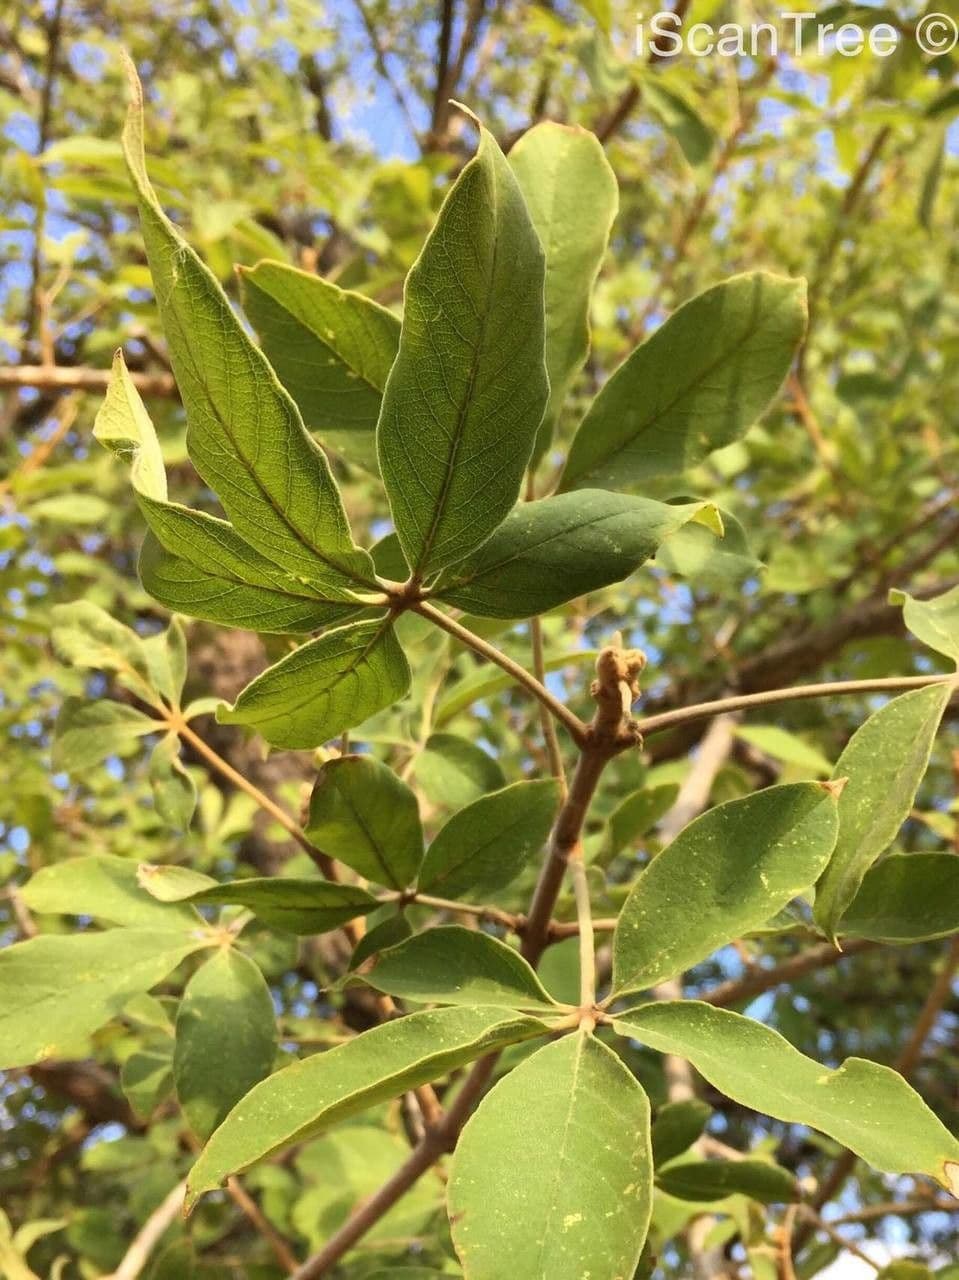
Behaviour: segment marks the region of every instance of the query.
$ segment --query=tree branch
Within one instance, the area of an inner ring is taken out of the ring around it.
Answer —
[[[111,375],[109,371],[91,368],[38,365],[19,365],[0,369],[0,387],[29,388],[44,390],[74,390],[101,392],[106,390]],[[153,373],[131,372],[130,376],[138,390],[145,396],[152,396],[172,398],[179,395],[172,374],[159,372]]]
[[[879,678],[869,680],[835,681],[783,689],[773,689],[751,694],[739,695],[684,707],[639,719],[636,727],[644,736],[729,712],[747,710],[753,707],[814,698],[863,693],[904,691],[941,683],[956,686],[959,677],[939,674],[931,676]]]

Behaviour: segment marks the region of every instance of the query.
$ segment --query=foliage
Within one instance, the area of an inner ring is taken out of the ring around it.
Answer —
[[[921,1280],[950,1259],[959,1168],[953,1048],[959,937],[955,767],[939,725],[953,722],[959,643],[955,461],[954,158],[947,143],[949,58],[922,59],[911,37],[892,61],[813,58],[799,70],[732,64],[739,114],[729,119],[729,65],[624,57],[621,14],[602,4],[505,12],[474,3],[331,10],[328,47],[317,50],[315,13],[192,3],[176,16],[104,6],[95,35],[59,0],[3,24],[4,232],[32,243],[28,272],[3,292],[10,365],[0,571],[12,614],[4,626],[3,948],[0,952],[0,1064],[5,1070],[0,1271],[29,1276],[464,1276],[469,1280],[825,1275],[845,1237],[880,1242],[891,1218],[914,1254],[883,1273]],[[349,126],[364,58],[402,144],[399,160]],[[126,124],[119,120],[121,41],[131,50]],[[424,39],[438,48],[432,80],[419,70]],[[823,150],[821,85],[837,181]],[[16,135],[28,112],[39,122],[27,148]]]

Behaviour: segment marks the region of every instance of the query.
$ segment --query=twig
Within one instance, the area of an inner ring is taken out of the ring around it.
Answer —
[[[637,722],[637,729],[644,736],[724,713],[750,709],[754,707],[804,699],[863,693],[904,691],[941,683],[956,685],[959,677],[938,674],[930,676],[878,678],[869,680],[833,681],[789,688],[764,690],[756,693],[739,695],[684,707],[650,716]]]
[[[376,70],[381,77],[389,85],[401,113],[413,138],[417,138],[418,130],[410,109],[400,87],[389,68],[386,58],[386,51],[381,42],[375,22],[369,14],[363,0],[353,0],[360,15],[373,51]]]
[[[827,1235],[841,1248],[865,1263],[878,1273],[882,1270],[882,1266],[866,1254],[853,1242],[844,1237],[829,1223],[823,1220],[816,1211],[807,1205],[796,1206],[806,1221],[812,1225],[814,1230],[821,1231]]]
[[[298,1265],[297,1260],[288,1244],[268,1220],[256,1202],[242,1186],[236,1177],[230,1177],[226,1184],[227,1191],[234,1202],[266,1242],[279,1263],[288,1274],[294,1274]]]
[[[567,791],[567,786],[561,749],[553,717],[541,702],[539,709],[541,724],[551,773],[560,782],[564,798]],[[531,619],[530,628],[534,674],[541,685],[545,686],[545,663],[542,626],[541,620],[538,616]]]
[[[558,699],[533,675],[518,663],[426,601],[421,601],[411,606],[413,610],[453,636],[482,657],[500,667],[529,692],[558,720],[564,725],[577,745],[584,744],[587,728],[582,720]]]
[[[845,939],[842,952],[831,944],[822,944],[768,969],[758,969],[743,978],[725,982],[695,998],[718,1007],[727,1007],[753,998],[776,987],[793,981],[809,973],[836,965],[847,957],[878,948],[880,944],[866,939]]]
[[[183,1180],[176,1185],[146,1221],[127,1250],[120,1264],[107,1280],[136,1280],[149,1260],[152,1253],[163,1236],[176,1219],[182,1208],[187,1182]]]

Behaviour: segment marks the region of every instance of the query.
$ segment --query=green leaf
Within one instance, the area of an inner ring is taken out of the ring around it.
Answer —
[[[156,930],[190,930],[203,926],[203,921],[192,907],[186,906],[171,909],[146,896],[138,883],[138,866],[134,860],[107,854],[97,854],[72,858],[40,869],[20,891],[25,904],[39,914],[86,915],[118,925]]]
[[[736,736],[770,756],[782,762],[795,765],[817,776],[829,776],[833,771],[833,766],[826,757],[796,734],[774,725],[745,725],[736,727]]]
[[[397,532],[408,562],[418,577],[425,578],[470,553],[497,527],[515,503],[550,392],[544,364],[544,255],[512,171],[491,135],[480,126],[480,146],[450,191],[421,254],[407,278],[399,352],[387,382],[377,432],[378,454]]]
[[[314,748],[402,699],[410,685],[410,669],[388,621],[372,620],[336,628],[307,643],[266,670],[242,690],[232,708],[222,705],[217,712],[219,722],[251,726],[275,747]]]
[[[558,784],[551,779],[520,782],[481,797],[453,815],[437,835],[427,852],[417,886],[422,892],[448,898],[487,899],[513,881],[522,871],[531,856],[543,847],[554,819],[559,799]]]
[[[369,880],[400,891],[414,881],[423,858],[424,840],[416,797],[409,787],[388,767],[369,756],[352,755],[328,762],[321,768],[312,792],[306,834],[313,843]]]
[[[883,942],[904,944],[941,938],[959,932],[959,858],[953,853],[930,853],[892,854],[867,871],[857,894],[841,919],[838,932]]]
[[[604,257],[618,205],[618,190],[615,175],[596,136],[581,128],[546,121],[526,131],[509,153],[509,162],[523,195],[533,224],[545,252],[546,364],[550,387],[547,412],[537,440],[537,456],[548,446],[552,430],[572,381],[585,362],[590,343],[589,320],[590,297]]]
[[[513,677],[501,671],[490,672],[489,664],[484,663],[452,685],[449,692],[445,694],[437,707],[434,722],[438,726],[444,725],[475,702],[486,701],[509,688],[516,683]],[[584,664],[594,664],[599,652],[593,648],[549,656],[544,665],[546,672]]]
[[[654,554],[662,541],[690,520],[711,520],[714,532],[722,532],[714,508],[702,503],[673,506],[647,499],[612,493],[599,489],[588,489],[518,505],[479,550],[442,577],[438,585],[438,598],[481,616],[515,618],[537,615],[575,598],[626,578]]]
[[[320,277],[276,262],[262,261],[251,270],[240,268],[243,304],[273,368],[297,404],[307,426],[323,438],[349,456],[350,436],[369,437],[362,441],[375,464],[375,428],[388,375],[398,349],[401,323],[393,313],[361,294],[345,290]]]
[[[459,808],[471,802],[486,792],[505,787],[506,780],[499,763],[473,742],[456,734],[434,733],[428,739],[414,766],[414,774],[427,799],[435,805]]]
[[[747,797],[722,804],[695,820],[641,872],[620,914],[613,940],[613,987],[616,994],[642,990],[682,972],[732,940],[761,925],[816,881],[834,848],[838,831],[836,788],[826,783],[797,783],[771,787]]]
[[[542,1034],[546,1028],[537,1020],[495,1008],[451,1008],[416,1013],[375,1027],[344,1044],[288,1066],[256,1086],[229,1115],[206,1146],[188,1179],[187,1205],[231,1176],[290,1144],[315,1137],[338,1122],[420,1085],[441,1077],[475,1059],[508,1045]]]
[[[656,560],[658,568],[689,580],[697,586],[724,591],[761,571],[764,565],[752,554],[746,533],[739,521],[726,509],[718,509],[723,528],[723,537],[719,540],[701,523],[691,522],[676,530],[658,550]]]
[[[405,915],[401,911],[387,917],[366,931],[357,943],[350,958],[349,969],[354,971],[366,960],[375,955],[380,951],[397,945],[412,936],[413,931]]]
[[[659,1108],[652,1125],[651,1136],[653,1162],[657,1169],[684,1152],[698,1140],[711,1114],[711,1108],[704,1102],[698,1099],[688,1099],[683,1101],[668,1102]]]
[[[638,1262],[650,1218],[652,1183],[648,1099],[638,1083],[610,1048],[580,1031],[543,1047],[503,1078],[490,1092],[466,1126],[454,1154],[447,1196],[453,1242],[469,1280],[581,1280],[585,1277],[631,1277]]]
[[[147,175],[143,142],[142,90],[131,64],[129,68],[131,102],[123,135],[124,156],[136,191],[141,227],[173,369],[187,414],[189,455],[201,476],[214,489],[238,534],[270,561],[309,583],[322,584],[329,597],[347,601],[356,583],[375,587],[370,557],[353,544],[340,497],[323,452],[306,431],[294,402],[281,386],[261,351],[253,344],[219,284],[163,213]]]
[[[577,430],[560,486],[565,490],[583,487],[627,488],[660,478],[675,479],[714,450],[735,440],[762,414],[785,377],[806,324],[805,283],[759,272],[733,277],[690,300],[630,356],[607,381]]]
[[[948,682],[911,691],[895,698],[869,717],[853,736],[837,761],[832,777],[848,779],[839,802],[839,836],[834,853],[817,886],[814,910],[815,922],[834,940],[842,915],[855,896],[867,870],[890,845],[913,806],[915,796],[929,760],[934,738],[952,689]]]
[[[247,544],[226,520],[167,501],[167,486],[155,430],[119,351],[115,357],[107,394],[95,421],[94,436],[131,465],[131,479],[137,500],[150,529],[140,555],[139,570],[145,588],[166,607],[219,623],[262,631],[308,631],[346,617],[357,610],[357,603],[344,603],[342,590],[327,591],[287,572]]]
[[[192,936],[181,931],[136,929],[58,936],[45,934],[0,951],[0,1068],[5,1069],[77,1053],[79,1042],[118,1014],[133,994],[148,990],[166,977],[185,957],[210,943],[198,929]]]
[[[679,787],[678,783],[666,783],[655,787],[644,787],[624,799],[614,810],[609,818],[602,848],[592,860],[602,865],[647,834],[672,807],[678,795]]]
[[[764,1204],[794,1203],[800,1196],[796,1178],[786,1170],[774,1164],[761,1160],[745,1159],[733,1161],[685,1161],[657,1171],[656,1184],[660,1190],[679,1199],[700,1202],[718,1201],[735,1194],[745,1195]]]
[[[876,1280],[933,1280],[934,1274],[928,1266],[923,1263],[908,1259],[899,1259],[882,1268],[876,1275]],[[935,1276],[942,1275],[938,1271]]]
[[[221,948],[195,973],[187,985],[177,1014],[174,1071],[177,1095],[189,1125],[198,1138],[205,1141],[237,1102],[271,1071],[277,1047],[276,1020],[272,998],[259,968],[250,959],[231,948]]]
[[[358,976],[369,985],[388,994],[416,1002],[474,1006],[479,1005],[538,1010],[556,1006],[528,963],[507,944],[487,934],[457,926],[443,926],[425,931],[381,953],[372,965]]]
[[[956,1194],[959,1190],[959,1144],[915,1092],[893,1069],[855,1057],[832,1071],[800,1053],[775,1031],[738,1014],[695,1001],[652,1003],[614,1018],[614,1028],[622,1035],[637,1039],[660,1052],[686,1057],[712,1085],[736,1102],[787,1123],[808,1125],[828,1135],[881,1171],[892,1174],[925,1173]]]
[[[127,756],[144,736],[165,731],[166,724],[154,720],[128,704],[105,700],[92,702],[85,699],[68,697],[64,699],[54,728],[53,763],[56,769],[76,773],[95,767],[112,755]]]
[[[135,1051],[123,1063],[120,1074],[121,1089],[138,1117],[147,1120],[156,1108],[169,1094],[173,1089],[172,1040],[167,1051],[153,1050]]]
[[[180,744],[176,733],[170,733],[157,744],[151,755],[149,770],[156,810],[162,820],[175,830],[184,832],[189,826],[197,803],[197,793],[194,781],[181,762],[179,756]]]
[[[173,707],[179,707],[188,672],[188,652],[185,632],[179,619],[173,617],[164,631],[147,637],[143,642],[143,649],[146,654],[154,685]]]
[[[115,672],[124,686],[151,702],[156,702],[148,659],[141,640],[131,629],[118,622],[99,606],[87,601],[80,600],[67,604],[55,605],[51,611],[52,625],[51,640],[58,657],[75,667]]]
[[[655,69],[641,78],[642,102],[660,122],[666,131],[675,139],[689,164],[695,166],[703,164],[709,157],[715,143],[715,135],[682,96],[674,92],[661,83]]]
[[[959,585],[937,597],[921,601],[900,590],[894,590],[889,593],[889,603],[903,606],[903,619],[908,630],[924,644],[951,659],[959,665]]]
[[[254,878],[221,884],[186,868],[140,865],[139,876],[141,885],[158,900],[166,902],[189,901],[198,904],[227,904],[245,907],[271,927],[302,935],[324,933],[358,916],[369,914],[382,904],[359,886],[334,883],[318,879],[301,879],[290,877]]]

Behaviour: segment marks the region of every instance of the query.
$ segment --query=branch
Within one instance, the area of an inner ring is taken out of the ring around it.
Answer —
[[[641,98],[641,92],[638,85],[633,84],[624,92],[615,106],[607,116],[596,123],[593,130],[601,143],[605,144],[623,125]],[[672,11],[677,19],[676,28],[678,30],[690,6],[690,0],[677,0]],[[649,49],[648,58],[649,65],[654,65],[669,56],[661,53],[654,42]]]
[[[180,1213],[184,1200],[186,1180],[179,1182],[149,1217],[131,1244],[117,1269],[105,1280],[135,1280],[141,1273],[158,1243]]]
[[[695,998],[704,1002],[722,1008],[748,1001],[778,986],[792,982],[809,973],[833,966],[850,956],[876,949],[881,944],[863,939],[846,939],[841,951],[831,944],[824,944],[811,949],[767,969],[758,969],[740,979],[728,981]]]
[[[878,678],[869,680],[834,681],[791,688],[766,690],[752,694],[745,694],[680,708],[647,717],[637,722],[637,729],[644,736],[729,712],[744,710],[759,706],[813,698],[862,693],[903,691],[941,683],[956,685],[959,677],[939,674],[931,676]]]
[[[40,365],[21,365],[0,369],[0,387],[20,387],[24,388],[76,390],[101,392],[106,390],[110,377],[110,371],[83,367],[67,367]],[[131,377],[138,390],[145,396],[176,397],[178,393],[173,377],[168,373],[153,373],[131,372]]]
[[[558,720],[565,726],[576,744],[582,746],[587,733],[587,725],[558,699],[526,669],[477,635],[425,601],[421,601],[411,606],[413,610],[429,620],[488,661],[499,666],[536,698]]]

